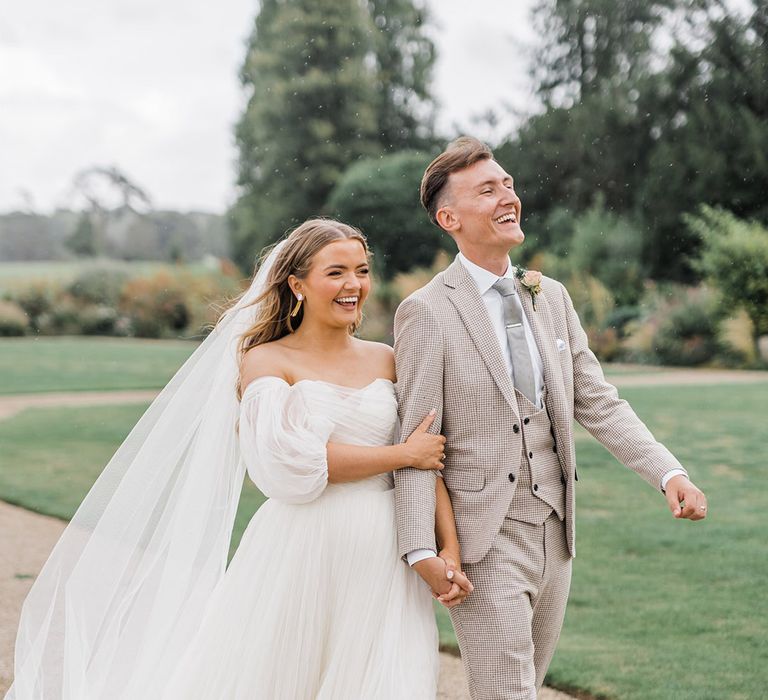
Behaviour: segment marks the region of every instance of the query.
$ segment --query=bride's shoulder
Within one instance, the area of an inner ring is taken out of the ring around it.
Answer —
[[[284,348],[281,348],[279,342],[269,342],[252,347],[244,353],[240,366],[240,384],[243,389],[257,379],[264,377],[275,377],[289,383],[287,367],[285,360]]]

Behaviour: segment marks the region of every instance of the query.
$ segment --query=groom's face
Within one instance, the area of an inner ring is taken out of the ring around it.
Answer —
[[[438,211],[438,221],[456,240],[459,246],[490,248],[508,251],[522,243],[524,239],[524,233],[520,227],[521,203],[515,192],[513,179],[495,160],[485,159],[451,174],[447,183],[442,216]]]

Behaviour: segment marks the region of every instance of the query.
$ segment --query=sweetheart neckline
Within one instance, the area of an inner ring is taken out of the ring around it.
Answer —
[[[300,379],[290,386],[296,386],[304,382],[325,384],[334,387],[344,389],[350,391],[361,391],[368,388],[376,383],[380,381],[386,382],[394,386],[394,382],[388,378],[378,377],[362,387],[353,387],[338,384],[324,380],[318,379]]]
[[[394,387],[394,382],[387,378],[380,377],[376,378],[364,386],[360,387],[352,387],[338,384],[324,380],[318,379],[301,379],[290,385],[285,379],[272,375],[265,375],[255,379],[248,384],[242,394],[243,399],[251,387],[261,380],[270,379],[276,380],[285,384],[290,388],[295,387],[303,383],[309,383],[324,384],[328,386],[346,390],[350,392],[360,392],[372,386],[378,382],[384,382],[388,383]]]

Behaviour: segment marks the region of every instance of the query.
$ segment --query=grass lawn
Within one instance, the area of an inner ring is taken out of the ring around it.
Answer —
[[[764,417],[768,414],[768,393],[763,385],[631,388],[621,391],[656,433],[690,468],[696,481],[708,495],[711,513],[704,523],[674,522],[663,499],[584,433],[578,433],[579,470],[578,556],[574,563],[574,581],[563,633],[547,682],[622,700],[663,700],[685,698],[704,700],[765,698],[768,685],[768,638],[766,634],[768,559],[763,552],[767,512]],[[62,517],[69,517],[109,456],[142,412],[141,406],[109,408],[32,409],[0,423],[0,498]],[[262,498],[250,485],[245,491],[236,526],[235,542]],[[455,643],[444,615],[438,618],[444,643]]]
[[[37,393],[41,392],[162,388],[180,366],[197,347],[197,343],[183,340],[154,340],[96,337],[26,337],[0,339],[0,394]]]
[[[673,520],[664,500],[635,475],[618,464],[608,452],[580,428],[576,436],[579,466],[577,548],[571,594],[563,632],[547,682],[561,688],[585,689],[594,694],[624,700],[664,700],[686,698],[728,700],[768,697],[768,598],[765,593],[768,563],[764,550],[768,509],[765,418],[768,414],[768,393],[765,386],[629,387],[621,392],[656,434],[691,471],[693,479],[707,494],[710,508],[708,520],[698,523]],[[442,643],[450,645],[454,641],[444,618],[440,626]]]
[[[105,270],[136,275],[148,275],[163,269],[177,270],[181,267],[194,273],[207,271],[205,265],[200,263],[180,266],[158,261],[124,261],[112,259],[97,258],[88,260],[48,261],[25,261],[0,263],[0,291],[27,285],[30,281],[53,282],[63,284],[68,284],[85,272],[91,270]]]

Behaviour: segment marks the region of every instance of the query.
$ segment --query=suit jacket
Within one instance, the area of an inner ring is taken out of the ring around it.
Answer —
[[[401,434],[405,440],[433,407],[437,414],[429,432],[440,432],[447,438],[444,477],[453,505],[463,561],[472,564],[484,558],[505,517],[518,480],[510,481],[509,474],[519,471],[523,432],[512,429],[520,421],[513,385],[504,363],[502,352],[476,285],[462,264],[458,260],[401,303],[395,317],[395,349]],[[660,491],[662,478],[669,470],[682,467],[672,454],[654,438],[626,401],[619,398],[616,388],[605,380],[598,360],[589,349],[586,336],[564,285],[544,276],[534,309],[530,292],[516,280],[517,289],[543,361],[546,391],[546,405],[553,427],[566,489],[566,535],[570,554],[575,556],[575,484],[577,475],[572,425],[575,418],[617,458]],[[395,494],[400,555],[422,548],[437,550],[434,533],[435,485],[436,472],[407,468],[395,471]]]

